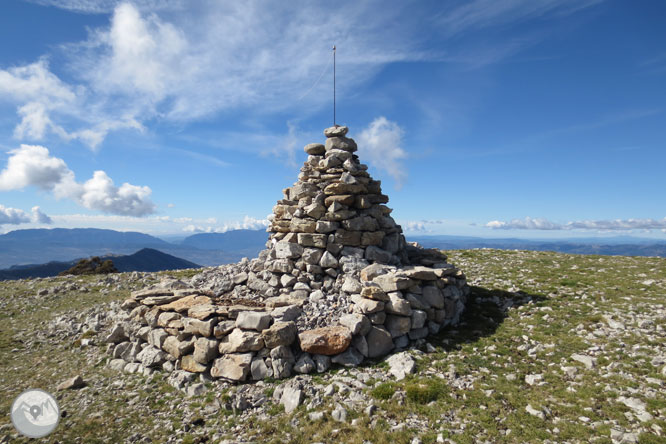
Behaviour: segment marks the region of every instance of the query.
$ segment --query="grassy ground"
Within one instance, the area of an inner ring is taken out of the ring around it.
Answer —
[[[666,259],[653,258],[589,256],[523,251],[472,250],[448,252],[451,261],[464,270],[474,290],[464,324],[454,331],[447,331],[430,340],[435,350],[419,358],[417,373],[397,382],[385,373],[386,363],[376,363],[365,369],[345,370],[313,377],[313,382],[323,386],[332,378],[367,371],[374,375],[364,393],[378,409],[370,417],[360,408],[347,408],[347,423],[334,421],[330,414],[339,398],[331,397],[316,409],[326,412],[322,420],[310,420],[305,404],[289,416],[278,406],[269,407],[270,417],[209,408],[230,393],[210,393],[189,399],[163,382],[162,376],[121,375],[104,367],[104,353],[84,353],[75,341],[38,337],[40,326],[67,310],[82,310],[97,304],[125,298],[129,289],[110,289],[96,277],[74,278],[90,285],[90,292],[68,291],[35,299],[36,290],[55,283],[0,283],[0,392],[0,406],[6,413],[0,420],[0,437],[13,434],[8,413],[13,398],[26,388],[41,388],[54,393],[58,382],[79,373],[90,383],[87,389],[58,393],[60,407],[68,413],[46,442],[164,442],[171,436],[173,442],[205,442],[211,435],[198,432],[195,424],[203,422],[231,442],[242,437],[259,442],[427,443],[451,439],[454,443],[501,442],[586,442],[611,443],[611,434],[644,443],[660,443],[666,441],[666,377],[660,357],[666,356]],[[622,402],[625,397],[644,401],[649,420]],[[571,358],[576,353],[596,359],[592,369]],[[266,384],[268,395],[276,385]]]

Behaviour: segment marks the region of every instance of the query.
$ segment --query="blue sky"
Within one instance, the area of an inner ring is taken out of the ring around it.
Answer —
[[[324,2],[271,2],[63,0],[4,0],[0,10],[0,231],[38,227],[95,227],[140,231],[161,235],[262,227],[284,188],[295,183],[307,143],[323,141],[322,129],[332,125],[332,44],[337,45],[337,123],[347,125],[372,176],[381,180],[394,216],[408,234],[443,234],[494,237],[554,237],[634,235],[666,239],[666,137],[666,5],[663,1],[565,0],[384,1],[340,2],[333,9]]]

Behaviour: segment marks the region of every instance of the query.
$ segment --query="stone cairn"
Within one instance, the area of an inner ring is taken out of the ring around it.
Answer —
[[[308,156],[296,183],[283,191],[285,197],[274,206],[266,249],[254,260],[208,269],[187,282],[173,281],[135,292],[121,306],[130,313],[127,322],[117,325],[107,338],[113,358],[111,367],[132,371],[161,368],[169,372],[180,370],[232,381],[260,380],[268,377],[284,378],[296,373],[324,372],[333,364],[356,367],[366,358],[379,358],[393,351],[424,344],[426,337],[458,322],[469,291],[464,274],[446,261],[441,252],[406,243],[400,226],[395,223],[386,204],[389,198],[381,192],[380,182],[372,179],[356,154],[357,144],[347,136],[348,127],[336,126],[325,130],[326,142],[309,144],[304,148]]]

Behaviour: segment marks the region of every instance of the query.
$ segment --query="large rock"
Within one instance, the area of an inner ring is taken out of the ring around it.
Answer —
[[[338,260],[328,251],[326,251],[322,256],[319,262],[319,265],[323,268],[337,268],[338,266]]]
[[[297,258],[301,256],[303,252],[303,247],[302,247],[296,243],[280,241],[275,244],[274,250],[277,258],[280,259],[292,259]]]
[[[218,352],[218,341],[214,339],[202,338],[198,338],[194,344],[194,352],[193,357],[196,362],[203,364],[207,364],[217,356]]]
[[[368,282],[379,276],[387,273],[387,267],[381,264],[374,263],[368,266],[361,270],[360,276],[362,281]]]
[[[104,341],[108,343],[118,344],[122,342],[127,341],[128,337],[122,324],[116,324],[113,328],[109,334],[106,337]]]
[[[299,388],[289,387],[289,386],[284,388],[280,401],[280,402],[284,407],[286,413],[290,413],[294,411],[301,403],[303,401],[304,395],[303,391]]]
[[[236,328],[225,338],[219,343],[219,351],[221,354],[230,353],[235,353],[259,350],[264,347],[264,342],[259,332],[246,331]]]
[[[183,325],[184,327],[183,332],[202,336],[209,337],[213,335],[213,330],[217,322],[217,319],[212,319],[204,321],[187,317],[182,319]]]
[[[60,391],[61,390],[69,390],[81,388],[87,385],[80,375],[78,375],[64,381],[57,386],[56,390]]]
[[[357,146],[354,140],[343,136],[338,137],[327,137],[325,144],[325,151],[337,150],[341,150],[350,152],[354,152],[357,150]]]
[[[263,358],[256,358],[252,360],[251,367],[251,376],[253,380],[262,380],[268,377],[272,377],[273,373],[271,368],[267,366]]]
[[[177,359],[186,354],[190,353],[194,349],[194,344],[192,340],[184,341],[179,341],[176,337],[172,336],[168,336],[165,340],[161,348],[172,356]]]
[[[191,307],[188,311],[188,316],[200,320],[204,320],[210,316],[216,313],[217,308],[211,304],[200,304]]]
[[[158,319],[157,324],[160,327],[169,327],[171,322],[179,320],[183,317],[179,314],[174,312],[164,312],[159,315]]]
[[[270,354],[272,364],[273,376],[278,379],[290,377],[292,374],[292,370],[295,363],[295,359],[290,347],[282,345],[271,349]]]
[[[192,355],[186,355],[181,358],[181,368],[186,371],[194,373],[201,373],[207,371],[207,366],[201,363],[196,361]]]
[[[422,280],[437,280],[438,276],[435,269],[423,266],[414,266],[412,267],[408,267],[402,270],[402,273],[406,276],[413,279]]]
[[[235,329],[235,321],[228,320],[217,323],[213,329],[213,334],[217,339],[221,338],[225,336]]]
[[[314,265],[318,264],[325,250],[318,248],[306,248],[303,253],[302,257],[306,264]]]
[[[312,354],[333,355],[341,353],[347,349],[351,343],[352,335],[351,331],[347,327],[341,326],[334,326],[332,327],[326,327],[305,331],[299,334],[299,340],[302,350]]]
[[[343,137],[347,134],[348,130],[348,126],[343,126],[335,125],[335,126],[327,128],[324,130],[324,134],[327,138],[334,137]]]
[[[361,335],[365,336],[370,330],[372,326],[370,321],[365,315],[358,313],[353,313],[344,315],[339,319],[339,323],[349,329],[353,335]]]
[[[269,348],[272,348],[283,345],[290,345],[294,342],[297,332],[296,325],[291,321],[289,322],[276,322],[269,328],[262,331],[262,336],[265,346]]]
[[[386,264],[391,262],[392,257],[392,253],[391,253],[376,246],[371,245],[366,248],[365,253],[365,258],[369,261]],[[368,242],[367,237],[365,242]]]
[[[374,277],[373,282],[380,286],[385,292],[389,292],[407,289],[408,288],[413,285],[413,281],[407,277],[394,274],[385,274]]]
[[[421,310],[414,309],[411,316],[412,320],[412,324],[411,328],[414,329],[418,329],[424,327],[426,323],[427,319],[427,314],[425,311]]]
[[[381,287],[374,285],[370,285],[365,287],[361,289],[361,295],[362,297],[378,301],[382,301],[385,302],[390,300],[389,296],[387,295],[385,291],[381,289]]]
[[[149,332],[147,338],[147,342],[154,347],[161,348],[164,342],[169,335],[165,330],[161,329],[154,329]]]
[[[331,362],[348,367],[354,367],[360,365],[364,358],[362,354],[353,347],[349,347],[346,351],[333,357]]]
[[[373,358],[380,357],[386,355],[395,347],[391,335],[385,328],[381,327],[373,326],[370,331],[366,336],[366,340],[368,345],[368,357]]]
[[[291,221],[289,227],[291,232],[300,233],[314,233],[316,228],[316,221],[313,219],[305,219],[293,217]]]
[[[322,155],[325,153],[325,147],[323,144],[319,143],[310,143],[304,147],[304,151],[308,154],[317,156]]]
[[[328,236],[326,234],[304,233],[299,233],[297,237],[298,243],[299,244],[305,247],[325,248],[327,244],[327,240]]]
[[[297,319],[301,315],[302,311],[301,307],[297,305],[288,305],[280,307],[274,308],[271,312],[271,317],[277,322],[284,322],[293,321]]]
[[[308,353],[303,353],[299,358],[294,365],[293,369],[296,373],[303,374],[308,374],[315,370],[316,366],[315,362],[313,360]]]
[[[388,294],[389,301],[385,303],[385,311],[389,314],[395,314],[403,316],[411,316],[412,312],[411,306],[409,302],[403,298],[400,292],[392,292]]]
[[[423,287],[423,292],[422,297],[425,302],[430,306],[437,309],[441,309],[444,308],[444,298],[441,291],[435,286],[429,285]]]
[[[236,320],[236,327],[243,329],[261,331],[266,329],[270,325],[271,319],[270,314],[262,312],[252,312],[248,311],[239,313]]]
[[[402,352],[394,355],[390,357],[386,360],[389,366],[389,372],[398,380],[405,379],[406,375],[414,373],[416,369],[416,363],[412,357],[406,352]]]
[[[363,288],[358,280],[351,276],[346,276],[343,283],[342,288],[341,286],[342,291],[349,293],[357,293],[361,292]]]
[[[361,313],[366,314],[370,314],[379,312],[384,310],[385,302],[373,300],[364,298],[359,295],[353,295],[351,298],[354,304],[354,310]]]
[[[385,323],[385,326],[390,333],[393,338],[397,338],[398,337],[406,334],[410,331],[411,327],[411,319],[410,317],[394,315],[387,315]]]
[[[239,354],[227,354],[215,360],[210,371],[212,377],[217,378],[223,378],[234,381],[242,381],[246,380],[249,373],[253,355],[252,353],[241,353]]]
[[[162,364],[167,360],[167,355],[163,351],[151,346],[147,346],[137,355],[137,359],[146,367],[156,367]]]

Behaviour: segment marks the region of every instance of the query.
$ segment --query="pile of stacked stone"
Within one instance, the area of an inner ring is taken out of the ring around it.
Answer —
[[[443,253],[406,243],[400,227],[394,221],[379,182],[372,179],[356,154],[357,146],[353,139],[346,137],[348,127],[337,126],[325,129],[326,143],[304,146],[308,157],[295,184],[283,191],[285,197],[274,207],[266,250],[253,260],[206,270],[186,283],[171,283],[135,292],[123,305],[135,322],[117,326],[108,338],[114,358],[112,366],[130,371],[160,367],[166,371],[183,370],[233,381],[258,380],[268,377],[283,378],[298,373],[323,372],[333,364],[357,366],[366,358],[379,358],[393,351],[423,344],[426,337],[458,322],[469,290],[463,273],[447,262]]]

